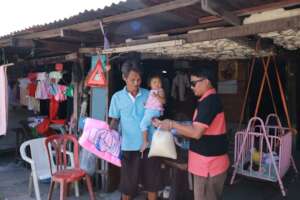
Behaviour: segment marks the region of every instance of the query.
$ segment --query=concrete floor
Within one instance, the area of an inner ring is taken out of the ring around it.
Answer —
[[[26,169],[21,162],[16,163],[13,154],[5,153],[7,154],[0,154],[1,159],[0,162],[0,200],[31,200],[35,199],[34,196],[30,197],[28,193],[28,179],[30,170]],[[226,184],[224,192],[224,200],[274,200],[279,200],[284,199],[281,195],[278,185],[274,183],[265,182],[254,180],[250,180],[242,177],[238,177],[234,185],[230,185]],[[284,184],[287,190],[287,194],[286,200],[300,200],[300,180],[291,169],[284,178]],[[98,190],[95,189],[96,195],[96,199],[107,200],[120,200],[120,193],[116,191],[112,193],[102,193]],[[89,200],[85,184],[80,184],[80,197],[77,199],[72,191],[68,200]],[[43,200],[47,199],[49,183],[40,183],[41,194]],[[58,186],[54,193],[53,199],[55,200],[59,199],[59,188]],[[138,199],[140,200],[145,199],[144,195],[139,195]]]
[[[6,153],[6,155],[0,154],[1,159],[0,164],[0,200],[35,200],[34,193],[30,196],[28,192],[28,180],[30,174],[30,170],[24,167],[23,162],[17,162],[19,163],[14,162],[14,157],[12,154]],[[111,193],[102,193],[94,189],[96,193],[96,199],[107,200],[120,200],[120,194],[118,191]],[[89,199],[85,184],[81,183],[80,186],[80,197],[75,197],[74,190],[71,190],[70,195],[71,196],[66,199],[71,200],[87,200]],[[41,194],[41,199],[46,200],[48,195],[49,183],[41,183],[40,181],[39,185]],[[54,191],[52,199],[55,200],[59,199],[59,186]],[[140,200],[144,198],[139,197]]]
[[[34,114],[21,107],[18,107],[14,109],[10,108],[8,126],[8,131],[6,136],[1,136],[0,139],[0,200],[35,200],[34,193],[30,196],[28,192],[28,182],[30,173],[30,169],[26,168],[21,160],[16,160],[14,151],[15,147],[15,133],[10,130],[19,126],[18,122],[25,119],[30,116]],[[120,200],[120,193],[116,191],[112,193],[102,193],[98,190],[95,189],[96,195],[96,199],[107,200]],[[88,200],[88,193],[86,190],[86,185],[82,183],[80,186],[80,197],[78,198],[75,197],[74,192],[71,192],[70,197],[66,198],[69,200]],[[48,195],[49,183],[39,183],[41,195],[42,200],[46,200]],[[57,187],[54,192],[52,199],[55,200],[59,199],[59,187]],[[137,199],[145,199],[143,194],[140,194]]]
[[[30,173],[29,169],[25,168],[23,163],[15,160],[14,153],[3,152],[0,147],[0,200],[32,200],[36,198],[29,196],[28,191],[28,178]],[[277,200],[285,199],[282,196],[278,185],[274,183],[258,181],[259,180],[250,180],[243,177],[237,177],[234,185],[225,184],[223,199],[226,200]],[[294,170],[290,170],[285,177],[283,181],[286,189],[287,189],[287,195],[286,200],[300,200],[300,180],[298,176],[295,176]],[[107,200],[120,200],[120,193],[116,191],[112,193],[102,193],[98,190],[95,189],[96,195],[96,199]],[[66,198],[69,200],[89,200],[85,184],[80,184],[80,197],[78,198],[74,197],[74,192],[71,192],[70,197]],[[10,117],[11,121],[9,121],[9,127],[12,128],[17,126],[16,122],[22,118],[26,117],[26,114],[19,112],[11,112]],[[4,147],[1,143],[8,143],[12,146],[15,136],[10,133],[6,137],[0,137],[0,146]],[[40,183],[41,194],[43,200],[47,199],[49,183]],[[300,170],[300,152],[296,152],[295,156],[298,168]],[[59,188],[57,188],[52,199],[55,200],[59,199]],[[145,195],[141,194],[135,199],[138,200],[146,199]]]

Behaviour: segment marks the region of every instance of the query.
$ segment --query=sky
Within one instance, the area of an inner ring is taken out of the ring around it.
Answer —
[[[113,3],[117,3],[122,0],[3,0],[1,1],[0,24],[0,36],[3,36],[12,32],[22,30],[36,25],[40,25],[62,19],[70,17],[86,10],[96,9],[111,5]]]

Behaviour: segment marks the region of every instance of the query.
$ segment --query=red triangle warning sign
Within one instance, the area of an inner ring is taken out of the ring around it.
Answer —
[[[106,84],[106,80],[104,72],[103,72],[101,60],[99,59],[96,64],[96,66],[88,75],[86,79],[86,81],[85,85],[91,87],[104,87],[108,84]]]

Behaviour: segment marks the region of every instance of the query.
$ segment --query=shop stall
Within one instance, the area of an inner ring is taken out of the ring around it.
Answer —
[[[235,142],[236,130],[243,130],[251,116],[258,116],[264,118],[273,111],[270,105],[268,94],[258,93],[256,81],[248,87],[249,77],[259,75],[266,65],[267,59],[272,57],[278,64],[278,75],[272,74],[268,84],[272,92],[275,86],[272,77],[278,76],[283,80],[283,84],[290,85],[286,90],[286,95],[293,97],[288,103],[292,112],[296,110],[295,84],[297,80],[290,77],[294,72],[286,73],[299,58],[297,54],[300,45],[299,41],[300,14],[298,1],[282,1],[267,3],[259,0],[254,7],[245,3],[238,9],[226,9],[217,1],[178,0],[174,1],[148,1],[147,5],[136,0],[126,2],[101,10],[83,13],[87,18],[75,17],[69,22],[49,25],[21,34],[0,38],[0,47],[6,51],[5,57],[14,62],[15,67],[10,67],[8,74],[12,81],[18,81],[17,86],[14,101],[32,111],[33,116],[42,115],[46,120],[42,122],[37,118],[40,129],[45,129],[44,124],[62,134],[73,134],[80,137],[84,131],[86,119],[90,124],[94,120],[102,120],[104,129],[108,131],[108,109],[112,94],[124,87],[120,66],[128,59],[135,59],[144,73],[142,87],[147,88],[147,79],[154,74],[158,74],[162,79],[167,101],[163,118],[170,118],[183,123],[191,123],[196,101],[190,89],[190,72],[193,68],[210,67],[218,78],[217,90],[221,97],[228,125],[229,153],[237,163],[242,155]],[[192,195],[192,185],[191,176],[187,171],[187,163],[188,139],[175,136],[178,154],[178,160],[166,159],[163,165],[165,173],[165,191],[171,191],[169,199],[190,199]],[[100,183],[102,191],[112,191],[116,189],[119,181],[119,167],[117,161],[110,157],[101,157],[97,143],[91,140],[87,147],[81,139],[81,143],[85,150],[97,156],[95,160],[96,184]],[[299,116],[292,114],[293,118],[283,118],[282,123],[290,129],[296,127]],[[257,95],[263,96],[261,112],[254,111]],[[286,114],[286,108],[279,106],[276,114],[282,119]],[[280,94],[274,91],[274,104],[278,103]],[[250,98],[245,102],[245,90]],[[45,134],[41,132],[34,136]],[[237,143],[242,143],[238,137]],[[252,71],[254,65],[258,66]]]

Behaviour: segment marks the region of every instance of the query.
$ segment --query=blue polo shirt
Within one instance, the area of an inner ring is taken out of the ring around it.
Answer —
[[[120,125],[121,129],[122,139],[121,149],[125,151],[136,151],[140,149],[143,140],[143,136],[142,132],[140,128],[140,123],[144,115],[145,108],[144,107],[149,94],[148,90],[140,88],[138,93],[135,98],[130,95],[125,87],[123,89],[115,93],[112,97],[109,110],[109,117],[121,120],[120,121]],[[148,134],[150,139],[152,136],[152,128],[150,133]]]

